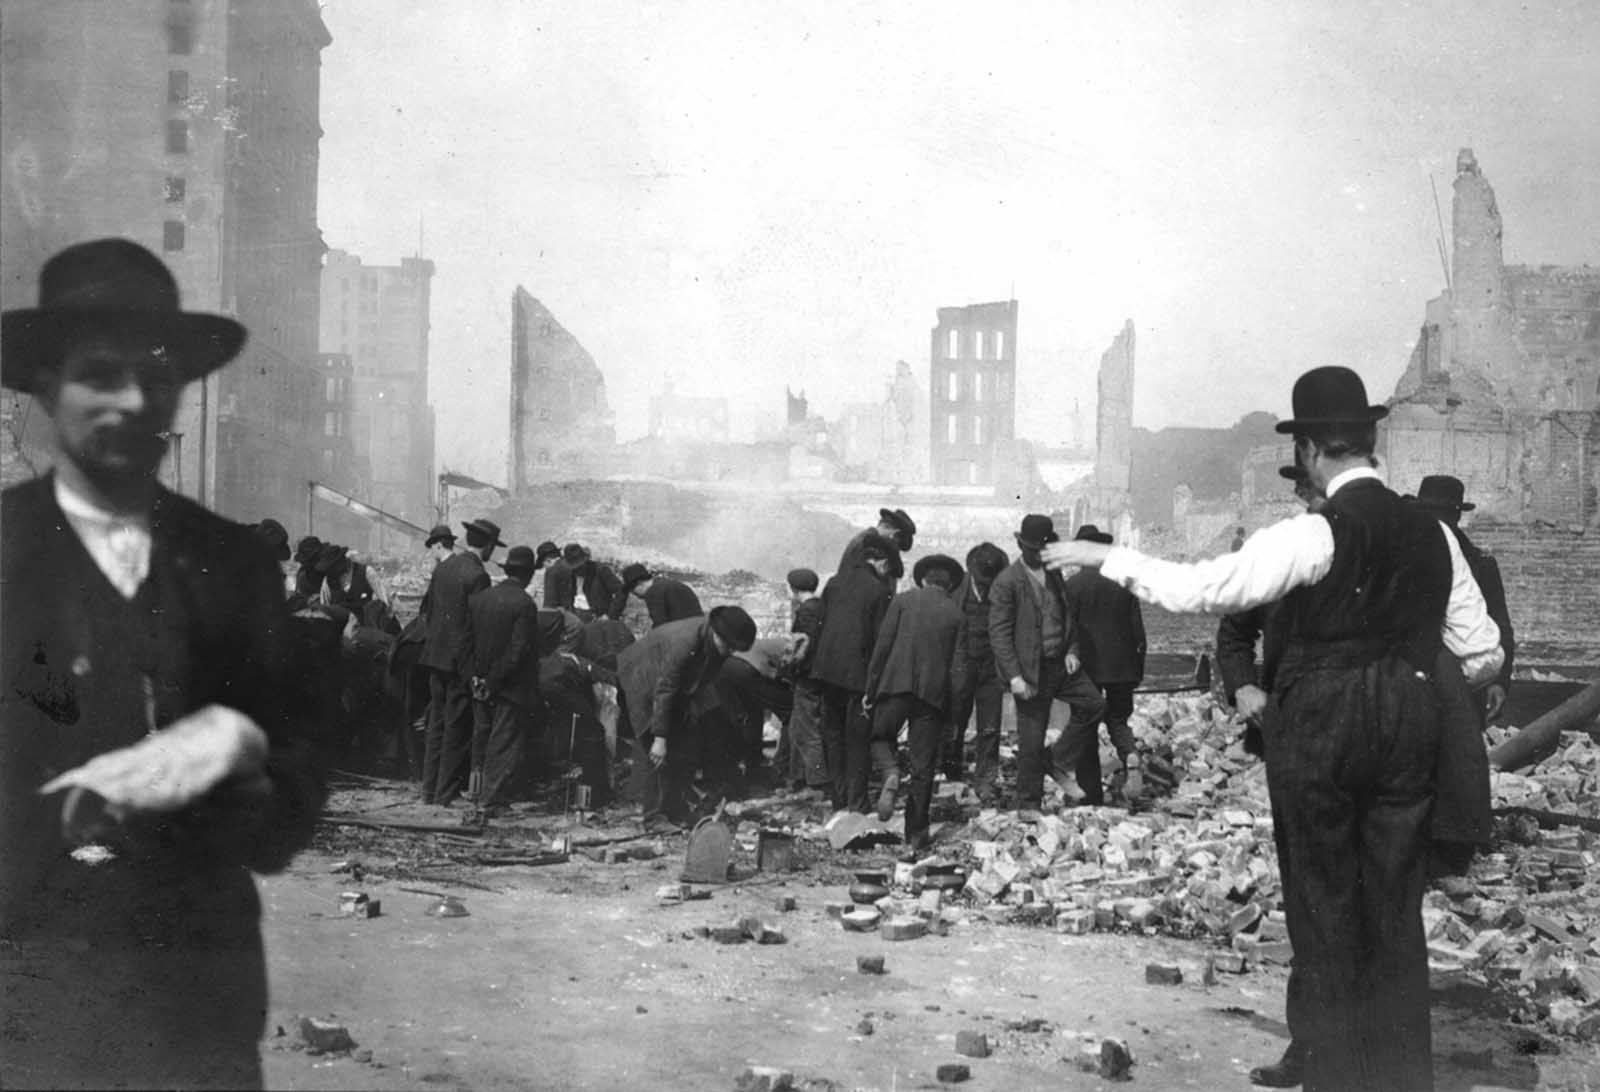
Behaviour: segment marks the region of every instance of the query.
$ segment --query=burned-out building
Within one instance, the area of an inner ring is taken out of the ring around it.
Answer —
[[[236,0],[197,0],[111,5],[84,0],[7,5],[0,71],[0,167],[4,172],[0,219],[0,302],[7,308],[32,305],[38,269],[49,255],[68,245],[99,236],[125,236],[160,254],[175,273],[187,307],[230,314],[248,326],[251,336],[237,362],[189,388],[175,423],[167,484],[245,521],[272,515],[293,528],[303,521],[305,482],[315,468],[322,373],[317,342],[319,271],[324,246],[317,226],[320,54],[331,40],[312,0],[259,4]],[[9,447],[35,471],[49,460],[39,416],[8,391],[5,417],[20,434]]]
[[[1585,526],[1596,520],[1596,463],[1600,447],[1600,267],[1506,265],[1503,255],[1503,223],[1493,190],[1469,148],[1458,155],[1452,207],[1452,258],[1446,292],[1427,303],[1424,323],[1407,368],[1396,389],[1379,443],[1393,484],[1410,490],[1428,473],[1449,473],[1461,478],[1485,515],[1508,521]]]
[[[402,258],[398,265],[370,264],[343,250],[330,250],[322,270],[321,342],[324,352],[347,355],[351,363],[352,412],[350,423],[352,451],[364,471],[351,490],[361,500],[422,527],[434,522],[435,422],[429,396],[432,262],[419,256]],[[383,531],[372,530],[374,546]]]
[[[935,485],[994,485],[997,478],[996,450],[1005,448],[1015,437],[1015,387],[1018,305],[1016,300],[940,308],[931,334],[930,377],[930,463]]]
[[[519,285],[513,292],[512,307],[509,485],[514,492],[533,482],[603,475],[616,456],[615,423],[606,395],[604,376],[589,353],[555,318],[548,308]]]

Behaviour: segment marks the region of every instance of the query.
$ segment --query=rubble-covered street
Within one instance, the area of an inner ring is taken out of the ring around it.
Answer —
[[[466,812],[420,807],[404,784],[349,778],[335,795],[315,848],[263,885],[274,1005],[267,1055],[269,1085],[294,1088],[781,1087],[786,1073],[796,1088],[1089,1088],[1126,1078],[1150,1088],[1248,1088],[1247,1071],[1283,1051],[1283,991],[1288,961],[1261,767],[1238,746],[1238,726],[1206,696],[1141,696],[1135,727],[1157,752],[1151,808],[1072,808],[1031,822],[981,806],[963,785],[943,785],[935,805],[936,856],[907,862],[873,819],[841,827],[812,793],[733,804],[730,883],[682,883],[687,838],[645,838],[630,814],[563,815],[560,801],[525,805],[483,828],[461,824]],[[1442,880],[1425,904],[1434,981],[1435,1051],[1440,1089],[1588,1089],[1600,1064],[1600,941],[1596,941],[1595,832],[1575,824],[1541,829],[1535,814],[1594,815],[1600,747],[1574,733],[1556,757],[1522,776],[1496,775],[1496,806],[1526,809],[1497,822],[1497,846],[1465,877]]]

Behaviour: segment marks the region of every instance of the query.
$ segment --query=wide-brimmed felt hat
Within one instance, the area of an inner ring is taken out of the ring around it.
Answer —
[[[349,551],[348,547],[332,543],[323,543],[318,551],[314,564],[317,571],[326,575],[338,571],[346,559]]]
[[[1474,503],[1464,501],[1464,485],[1458,478],[1447,475],[1430,475],[1424,477],[1418,488],[1415,499],[1417,504],[1429,508],[1447,511],[1466,512],[1477,508]]]
[[[652,579],[653,574],[644,564],[636,562],[628,565],[623,569],[622,578],[624,585],[635,585],[646,580]]]
[[[46,261],[40,272],[37,307],[6,310],[0,318],[0,383],[13,390],[33,392],[40,367],[55,359],[67,337],[94,330],[131,330],[149,338],[185,382],[206,375],[238,355],[248,337],[243,325],[223,315],[183,311],[175,278],[160,258],[134,241],[119,238],[105,238],[69,246]]]
[[[281,523],[271,518],[267,518],[252,526],[251,530],[272,552],[277,561],[288,561],[292,555],[289,545],[288,533]]]
[[[966,569],[973,575],[985,580],[991,580],[1010,563],[1010,559],[1004,550],[991,542],[985,541],[972,548],[966,556]]]
[[[909,536],[915,536],[917,529],[916,524],[905,510],[883,508],[879,509],[879,522],[895,527],[897,531],[901,532]]]
[[[1387,406],[1369,404],[1364,383],[1356,372],[1343,366],[1326,366],[1310,370],[1297,378],[1292,391],[1293,418],[1275,424],[1278,433],[1300,433],[1318,426],[1371,423],[1388,416]]]
[[[562,558],[568,565],[577,565],[589,560],[590,555],[588,550],[579,543],[569,543],[561,551]]]
[[[741,652],[749,650],[756,640],[757,630],[753,618],[741,607],[736,605],[720,605],[712,608],[708,620],[711,630],[725,640],[732,651]]]
[[[561,548],[552,541],[547,540],[540,543],[536,548],[536,561],[541,564],[561,556]]]
[[[1085,541],[1093,543],[1108,545],[1113,544],[1113,535],[1102,531],[1094,524],[1090,523],[1079,527],[1074,534],[1074,541]]]
[[[500,527],[491,520],[480,518],[464,521],[462,525],[469,532],[475,532],[486,537],[496,546],[504,548],[507,544],[500,539]]]
[[[1029,514],[1024,516],[1020,529],[1014,536],[1019,546],[1030,549],[1040,549],[1044,546],[1059,540],[1051,517],[1039,514]]]
[[[519,545],[510,548],[505,558],[501,563],[502,569],[508,572],[533,573],[537,567],[536,557],[533,549],[525,545]]]
[[[815,592],[819,586],[820,580],[818,574],[813,570],[806,568],[797,568],[789,571],[786,577],[787,585],[792,589],[799,592]]]
[[[1280,477],[1290,481],[1298,483],[1308,477],[1308,472],[1304,466],[1297,464],[1279,466],[1277,471]]]
[[[949,577],[949,587],[955,588],[965,576],[965,569],[955,558],[942,554],[930,554],[918,559],[913,567],[912,574],[914,583],[919,587],[923,585],[925,577],[933,570],[944,570]]]
[[[323,544],[318,536],[308,535],[298,541],[294,554],[294,559],[300,566],[314,566]]]
[[[452,529],[446,524],[437,524],[432,527],[425,541],[425,547],[431,547],[437,543],[442,542],[453,544],[456,540],[456,536]]]

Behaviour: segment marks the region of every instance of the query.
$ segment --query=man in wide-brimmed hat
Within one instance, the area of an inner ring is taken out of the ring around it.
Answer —
[[[1105,699],[1104,723],[1113,746],[1123,765],[1123,788],[1130,798],[1139,796],[1141,755],[1130,727],[1134,692],[1143,678],[1146,650],[1145,628],[1138,599],[1122,587],[1104,578],[1097,570],[1084,569],[1067,578],[1063,585],[1067,604],[1075,619],[1083,668]],[[1110,545],[1113,536],[1090,523],[1078,527],[1073,539]],[[1099,774],[1098,746],[1091,751],[1096,778]]]
[[[468,602],[472,636],[471,662],[474,726],[472,761],[479,783],[478,806],[487,816],[502,811],[509,800],[507,792],[530,736],[535,732],[534,715],[539,706],[539,653],[538,608],[525,590],[535,571],[535,552],[527,546],[512,546],[502,564],[504,580],[473,595]]]
[[[888,543],[890,548],[888,562],[884,577],[891,589],[905,575],[902,555],[912,549],[917,528],[913,518],[903,509],[881,508],[876,524],[857,533],[847,544],[837,565],[836,572],[844,572],[858,565],[863,557],[863,548],[869,537],[879,538]]]
[[[951,675],[963,613],[949,595],[965,574],[960,563],[945,554],[932,554],[919,559],[913,570],[914,589],[898,594],[887,607],[869,660],[865,696],[872,719],[870,746],[874,770],[882,782],[876,809],[881,821],[891,818],[900,781],[897,763],[897,741],[902,726],[908,724],[909,776],[904,833],[909,850],[918,851],[927,848],[934,774],[943,730],[950,706]]]
[[[971,548],[965,559],[966,575],[951,595],[964,614],[957,638],[958,649],[953,666],[951,718],[941,749],[941,767],[948,782],[966,780],[965,738],[969,720],[976,718],[972,772],[980,798],[988,803],[998,791],[1000,728],[1006,687],[998,673],[989,636],[990,594],[994,580],[1011,562],[1005,551],[988,541]]]
[[[234,358],[245,341],[245,329],[229,317],[183,311],[175,279],[157,256],[127,239],[104,239],[69,247],[44,263],[36,307],[5,311],[0,330],[0,375],[6,387],[27,394],[50,429],[54,452],[52,472],[4,492],[0,510],[0,934],[6,938],[4,1005],[9,1023],[0,1057],[0,1085],[8,1087],[262,1087],[258,1044],[267,1000],[259,901],[249,870],[274,871],[309,840],[322,797],[320,772],[288,711],[282,639],[288,619],[277,544],[161,487],[158,476],[183,388]]]
[[[1324,367],[1302,374],[1292,389],[1293,418],[1276,426],[1294,437],[1297,463],[1328,501],[1321,513],[1299,515],[1257,531],[1235,552],[1192,565],[1163,561],[1123,548],[1075,541],[1046,549],[1048,566],[1099,566],[1106,577],[1168,610],[1237,611],[1282,598],[1284,643],[1263,717],[1268,779],[1295,971],[1288,1016],[1301,1057],[1285,1057],[1271,1075],[1275,1084],[1301,1079],[1309,1090],[1430,1088],[1432,1081],[1427,952],[1421,914],[1430,813],[1433,809],[1440,741],[1438,698],[1430,676],[1447,647],[1470,680],[1492,678],[1502,659],[1498,632],[1469,573],[1457,580],[1455,539],[1384,485],[1372,467],[1377,423],[1387,409],[1369,403],[1361,377],[1346,367]]]
[[[999,673],[1012,693],[1017,715],[1018,759],[1014,807],[1026,815],[1036,814],[1042,805],[1044,775],[1048,772],[1060,783],[1074,776],[1090,805],[1104,802],[1097,766],[1086,759],[1097,743],[1098,725],[1105,704],[1097,688],[1084,672],[1081,659],[1081,632],[1068,605],[1061,576],[1044,568],[1040,552],[1059,539],[1050,516],[1029,513],[1015,535],[1020,557],[999,574],[991,587],[990,640]],[[1048,753],[1044,742],[1051,707],[1053,700],[1065,701],[1072,711],[1067,725]]]
[[[471,752],[474,726],[469,682],[471,641],[470,596],[491,586],[486,566],[496,548],[503,546],[498,525],[489,519],[472,519],[463,523],[467,548],[441,561],[433,572],[424,598],[427,605],[426,637],[418,665],[429,670],[429,704],[421,792],[422,803],[448,807],[471,785]]]

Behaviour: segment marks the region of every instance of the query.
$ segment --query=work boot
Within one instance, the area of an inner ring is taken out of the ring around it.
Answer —
[[[1282,1057],[1278,1062],[1251,1068],[1249,1075],[1251,1082],[1257,1085],[1276,1088],[1288,1088],[1302,1084],[1305,1055],[1305,1049],[1295,1040],[1291,1040]]]

